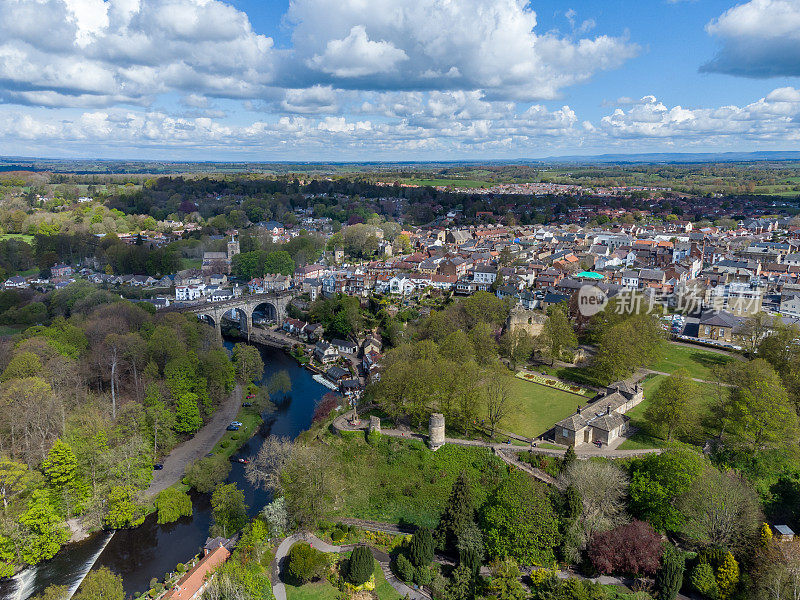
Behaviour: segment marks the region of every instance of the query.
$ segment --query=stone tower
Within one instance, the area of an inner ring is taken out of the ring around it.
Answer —
[[[429,422],[429,438],[428,443],[431,450],[435,451],[445,444],[445,420],[443,414],[439,413],[432,413]]]
[[[374,416],[370,416],[369,426],[368,433],[381,433],[381,421],[379,417],[372,415]]]
[[[232,260],[233,256],[240,254],[240,245],[238,240],[236,240],[235,235],[231,235],[231,240],[228,241],[227,246],[227,255],[228,261]]]

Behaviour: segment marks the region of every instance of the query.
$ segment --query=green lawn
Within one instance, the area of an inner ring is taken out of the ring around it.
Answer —
[[[12,239],[19,239],[28,243],[32,242],[35,236],[24,234],[2,234],[0,237],[0,241]]]
[[[181,270],[192,269],[199,269],[202,265],[202,259],[198,258],[193,259],[187,258],[181,258]]]
[[[287,600],[336,600],[340,591],[326,580],[324,581],[311,583],[300,586],[286,585]],[[379,600],[400,600],[401,596],[397,592],[386,580],[378,562],[374,560],[375,593]]]
[[[16,326],[0,325],[0,337],[6,337],[14,335],[24,330],[28,326]]]
[[[557,422],[565,418],[574,412],[578,405],[586,404],[587,398],[513,377],[510,377],[510,387],[511,395],[515,408],[502,424],[501,428],[511,432],[530,437],[535,437],[541,435],[549,429]]]
[[[735,359],[725,354],[700,348],[689,347],[669,342],[665,347],[662,357],[652,368],[653,370],[671,373],[680,368],[685,368],[692,378],[709,380],[711,376],[710,369],[715,366],[722,365]]]
[[[482,504],[490,491],[508,472],[505,464],[487,449],[447,444],[433,453],[421,441],[404,440],[383,436],[373,444],[368,444],[362,432],[339,435],[327,435],[324,439],[333,462],[333,466],[343,484],[343,504],[332,516],[340,518],[359,518],[394,523],[406,522],[422,526],[435,526],[448,497],[453,483],[460,472],[464,471],[472,483],[476,505]]]
[[[657,375],[646,380],[643,385],[644,393],[644,400],[626,414],[631,418],[632,425],[639,428],[639,432],[621,444],[620,449],[635,449],[663,447],[667,443],[665,439],[653,436],[646,432],[646,423],[644,419],[644,414],[648,407],[652,396],[667,376],[663,375]],[[693,411],[697,418],[697,425],[694,429],[695,433],[679,441],[698,444],[714,433],[707,429],[705,421],[710,406],[714,401],[717,387],[712,384],[696,383],[699,394],[694,399],[692,405]]]

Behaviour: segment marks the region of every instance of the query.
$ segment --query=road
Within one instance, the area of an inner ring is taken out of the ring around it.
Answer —
[[[224,434],[228,425],[235,419],[241,407],[242,389],[241,385],[237,385],[226,401],[217,408],[210,421],[191,438],[173,449],[163,462],[164,468],[159,471],[154,471],[154,477],[149,487],[144,493],[146,497],[151,497],[181,480],[188,465],[201,458],[211,451]]]

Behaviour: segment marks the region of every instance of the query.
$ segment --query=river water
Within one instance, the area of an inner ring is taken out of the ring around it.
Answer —
[[[162,525],[156,524],[156,514],[149,515],[141,526],[133,529],[97,533],[83,541],[65,546],[53,559],[25,570],[13,579],[0,582],[0,600],[25,600],[42,592],[48,585],[63,585],[74,588],[90,569],[105,566],[122,576],[126,595],[133,596],[148,589],[152,578],[160,579],[180,562],[186,562],[199,551],[208,536],[211,524],[210,496],[191,491],[194,514],[171,524]],[[274,434],[293,438],[310,426],[315,405],[328,389],[312,379],[312,373],[298,365],[295,360],[280,350],[258,345],[265,365],[263,384],[277,371],[287,370],[293,383],[290,398],[265,415],[265,422],[261,429],[239,452],[235,457],[248,457],[257,453],[266,436]],[[234,462],[228,481],[235,482],[243,491],[252,516],[271,499],[266,492],[252,487],[245,478],[244,465]],[[225,345],[229,348],[233,345],[226,341]]]

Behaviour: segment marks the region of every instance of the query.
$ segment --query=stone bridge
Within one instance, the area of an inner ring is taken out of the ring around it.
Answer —
[[[164,310],[195,314],[199,318],[204,320],[214,327],[219,337],[221,338],[221,322],[223,317],[234,321],[238,320],[241,331],[247,336],[248,342],[253,329],[253,314],[257,309],[265,313],[267,319],[276,321],[280,326],[287,317],[287,308],[294,296],[291,291],[244,295],[233,299],[217,302],[207,302],[186,306],[170,307]]]

